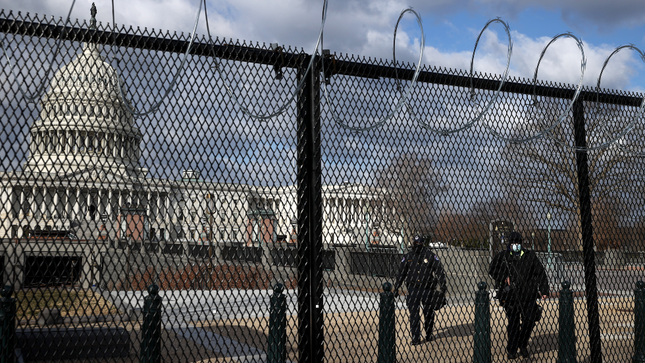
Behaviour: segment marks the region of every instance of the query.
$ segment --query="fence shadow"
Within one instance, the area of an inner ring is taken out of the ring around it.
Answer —
[[[436,338],[462,337],[469,336],[474,334],[474,324],[460,324],[445,328],[444,330],[436,334]]]

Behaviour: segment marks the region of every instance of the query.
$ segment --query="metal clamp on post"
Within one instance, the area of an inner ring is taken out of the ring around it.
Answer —
[[[141,329],[141,340],[140,363],[161,363],[161,319],[162,299],[158,294],[160,289],[156,284],[152,284],[147,289],[149,294],[144,298],[143,317],[143,323]]]
[[[632,363],[645,363],[645,283],[642,281],[638,281],[634,293],[634,355],[632,359]]]
[[[377,363],[392,363],[396,362],[396,333],[395,328],[396,324],[395,309],[395,296],[392,290],[392,284],[386,281],[383,285],[383,291],[380,295],[379,328]]]
[[[15,336],[16,316],[16,299],[11,296],[13,293],[13,289],[11,285],[5,285],[3,289],[0,292],[0,342],[1,346],[0,353],[0,361],[5,362],[15,362],[15,356],[16,340]]]
[[[278,45],[278,43],[270,43],[270,47],[274,52],[278,53],[278,60],[274,64],[273,66],[275,74],[275,78],[280,81],[283,77],[283,73],[282,69],[284,62],[283,52],[283,48]]]
[[[330,67],[324,67],[324,72],[325,84],[330,86],[331,82],[331,78],[336,72],[336,60],[335,55],[332,55],[329,49],[323,49],[322,53],[323,57],[323,61],[325,62],[329,61]]]
[[[286,362],[286,297],[284,293],[284,285],[280,284],[276,284],[274,288],[274,292],[270,299],[269,330],[268,342],[267,363],[282,363]]]
[[[576,349],[575,326],[574,316],[573,295],[570,289],[570,281],[564,281],[561,283],[562,289],[560,292],[560,306],[558,343],[559,345],[557,363],[576,363]]]
[[[477,286],[478,290],[475,297],[475,322],[474,324],[475,330],[473,338],[474,349],[473,354],[473,362],[478,363],[492,363],[491,344],[490,308],[490,300],[486,282],[481,281]]]

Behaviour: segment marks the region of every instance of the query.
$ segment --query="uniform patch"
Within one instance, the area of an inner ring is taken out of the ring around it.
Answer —
[[[404,256],[401,262],[405,262],[405,258]]]
[[[435,258],[438,262],[439,260],[438,256],[436,256],[435,254]]]
[[[424,263],[428,263],[428,259],[424,259]]]

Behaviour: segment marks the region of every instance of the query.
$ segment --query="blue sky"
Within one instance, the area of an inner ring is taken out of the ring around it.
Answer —
[[[388,59],[392,57],[392,38],[397,19],[404,9],[412,7],[421,15],[426,38],[423,63],[427,65],[468,70],[476,38],[488,20],[499,17],[510,26],[513,47],[509,73],[514,77],[532,78],[540,53],[554,36],[569,31],[582,40],[587,63],[584,85],[595,85],[603,62],[616,47],[630,43],[645,50],[645,2],[590,0],[582,3],[578,1],[520,0],[511,3],[500,0],[461,1],[393,0],[330,0],[324,32],[324,46],[333,52]],[[205,84],[209,78],[187,73],[178,81],[181,90],[164,102],[159,112],[136,120],[144,132],[142,163],[154,177],[174,178],[185,168],[202,170],[204,175],[223,182],[247,182],[251,184],[293,184],[295,180],[295,131],[293,109],[271,120],[273,129],[238,112],[230,112],[233,102],[215,87]],[[339,183],[346,180],[368,184],[395,155],[419,149],[423,156],[432,156],[443,171],[445,180],[455,186],[446,198],[462,210],[469,203],[496,195],[499,189],[488,177],[498,150],[504,143],[477,128],[447,137],[439,137],[419,127],[401,113],[378,130],[356,134],[340,128],[325,114],[327,137],[324,141],[325,183]],[[278,43],[312,52],[318,38],[323,1],[317,0],[221,0],[208,2],[209,25],[213,35],[250,42]],[[114,0],[117,25],[190,33],[193,28],[199,0]],[[336,77],[332,83],[336,95],[344,95],[331,102],[341,115],[367,123],[382,116],[382,93],[370,92],[387,83],[382,80],[353,80]],[[252,106],[267,101],[273,106],[287,102],[293,88],[285,81],[277,98],[267,98],[265,90],[275,84],[271,67],[255,67],[250,70],[229,63],[224,73],[231,77],[235,96]],[[538,79],[577,84],[580,78],[581,52],[571,39],[561,39],[550,47],[541,64]],[[611,61],[603,76],[602,87],[639,91],[645,91],[645,68],[635,52],[623,51]],[[482,38],[475,59],[475,71],[498,74],[504,72],[508,43],[503,28],[495,22]],[[72,0],[0,0],[0,8],[19,12],[66,18]],[[418,59],[420,32],[414,17],[406,15],[398,29],[396,59],[414,62]],[[136,78],[126,76],[127,84],[138,91],[132,97],[140,110],[149,108],[155,98],[155,81],[138,88]],[[112,0],[96,0],[99,22],[112,23]],[[76,0],[71,19],[88,20],[91,0]],[[263,86],[251,91],[246,89],[249,70]],[[483,191],[471,187],[471,181],[478,178],[489,188]],[[210,117],[225,120],[226,127],[214,128],[216,124],[205,121]],[[67,62],[81,50],[73,47],[64,51]],[[204,13],[199,18],[198,33],[206,34]],[[225,108],[203,106],[201,101],[229,105]],[[158,63],[151,73],[169,76]],[[429,120],[443,120],[426,108]],[[28,129],[24,122],[18,135],[27,137]],[[293,82],[295,76],[292,70],[284,75]],[[29,105],[31,112],[37,113],[37,106]],[[22,54],[15,51],[10,57],[17,58]],[[178,63],[182,55],[176,54],[174,60]],[[196,105],[185,100],[201,100]],[[395,96],[383,98],[394,102]],[[514,118],[506,113],[505,121]],[[365,98],[364,103],[351,101]],[[361,87],[350,87],[357,81]]]
[[[477,36],[488,20],[500,17],[511,28],[514,49],[510,67],[511,75],[532,78],[541,50],[557,34],[571,32],[584,42],[587,65],[584,81],[586,85],[595,85],[603,62],[616,47],[629,43],[645,50],[645,2],[638,0],[591,0],[583,2],[575,0],[436,0],[329,0],[327,20],[324,31],[324,45],[333,51],[388,59],[392,57],[392,37],[397,18],[404,9],[411,7],[421,14],[426,37],[425,64],[454,68],[467,69]],[[209,0],[207,6],[212,33],[221,37],[268,43],[274,42],[304,48],[308,53],[314,48],[320,28],[322,0]],[[199,0],[114,0],[116,23],[190,33],[193,26]],[[580,53],[572,39],[562,39],[550,47],[539,71],[539,78],[573,84],[577,83],[580,76]],[[645,67],[634,51],[625,50],[613,58],[603,76],[602,87],[645,91]],[[501,73],[506,65],[505,53],[507,44],[502,26],[494,25],[477,50],[474,69],[489,73]],[[65,17],[73,2],[69,0],[0,0],[0,8]],[[418,58],[420,33],[415,18],[406,15],[399,30],[397,41],[397,59],[414,61]],[[103,22],[112,22],[112,0],[95,0],[99,12],[98,19]],[[71,18],[88,19],[91,0],[76,0]],[[203,13],[197,31],[206,33]]]

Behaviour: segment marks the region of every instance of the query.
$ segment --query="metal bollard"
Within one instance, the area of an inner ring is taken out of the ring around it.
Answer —
[[[274,292],[270,299],[270,306],[269,329],[268,343],[267,362],[270,363],[282,363],[286,362],[286,297],[283,293],[284,289],[284,285],[277,283],[274,288]]]
[[[570,281],[563,281],[560,293],[559,304],[560,302],[559,313],[559,343],[557,363],[576,363],[576,348],[575,327],[574,318],[573,295],[570,289]]]
[[[143,322],[141,331],[142,335],[140,355],[140,363],[161,363],[161,318],[162,298],[158,296],[159,288],[157,285],[153,284],[147,288],[149,295],[144,298],[143,317]]]
[[[482,281],[477,285],[478,289],[476,293],[475,308],[475,320],[474,324],[475,330],[473,340],[474,344],[473,361],[475,363],[492,363],[491,346],[490,306],[489,292],[488,292],[486,283]]]
[[[16,315],[16,299],[12,297],[13,289],[11,285],[5,285],[0,294],[0,342],[1,346],[0,359],[0,363],[15,363],[15,337]]]
[[[395,318],[395,297],[392,291],[392,284],[386,281],[383,285],[384,292],[380,294],[379,330],[378,347],[378,354],[377,363],[394,363],[396,360],[396,347]]]
[[[645,283],[639,280],[636,284],[635,294],[634,311],[634,355],[631,363],[645,363]]]

